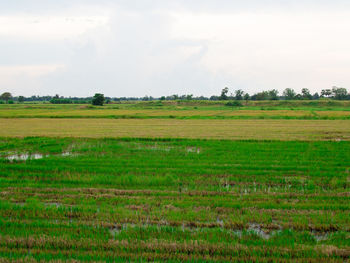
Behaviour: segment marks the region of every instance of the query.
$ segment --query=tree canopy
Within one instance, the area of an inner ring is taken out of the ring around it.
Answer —
[[[104,95],[105,94],[97,93],[96,93],[93,98],[92,100],[92,104],[98,106],[103,106],[105,100]]]
[[[0,97],[0,99],[5,100],[7,103],[12,97],[12,96],[10,92],[4,92]]]

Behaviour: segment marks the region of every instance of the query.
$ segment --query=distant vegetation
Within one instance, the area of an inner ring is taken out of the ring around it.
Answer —
[[[77,118],[132,119],[186,119],[190,120],[209,119],[220,119],[224,120],[245,119],[273,119],[326,120],[350,120],[350,100],[333,100],[329,99],[317,100],[279,100],[261,101],[225,100],[221,101],[199,100],[141,101],[122,101],[106,104],[103,107],[85,104],[77,104],[73,103],[63,104],[65,99],[54,99],[56,104],[32,103],[17,103],[13,105],[5,104],[0,105],[0,118]]]
[[[26,97],[22,96],[12,97],[11,93],[7,92],[3,93],[0,97],[0,104],[14,102],[18,103],[33,102],[49,102],[53,104],[86,104],[101,105],[96,103],[96,95],[101,95],[105,98],[103,103],[114,103],[124,101],[171,101],[175,100],[186,101],[198,100],[219,101],[231,100],[242,101],[280,100],[317,100],[321,99],[344,100],[350,100],[350,93],[344,88],[335,86],[330,89],[325,89],[318,93],[311,94],[309,90],[305,88],[302,89],[300,95],[294,90],[290,88],[285,89],[281,94],[275,89],[259,92],[251,95],[240,89],[230,92],[229,88],[225,87],[218,96],[214,95],[209,97],[201,96],[195,97],[191,94],[179,95],[176,94],[168,96],[154,97],[150,96],[138,97],[104,97],[104,94],[97,93],[94,97],[66,97],[57,95],[53,96],[36,96]]]
[[[96,93],[93,98],[92,100],[92,104],[96,106],[103,106],[103,105],[105,101],[104,95],[99,93]]]

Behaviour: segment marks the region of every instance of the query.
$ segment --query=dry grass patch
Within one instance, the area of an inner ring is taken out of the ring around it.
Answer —
[[[0,136],[7,137],[43,136],[54,137],[90,137],[94,138],[109,137],[114,138],[127,137],[176,138],[222,139],[240,140],[244,139],[271,140],[350,140],[350,121],[346,120],[194,120],[160,119],[78,119],[0,119]]]

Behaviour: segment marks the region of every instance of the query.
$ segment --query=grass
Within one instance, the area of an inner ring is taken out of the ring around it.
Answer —
[[[239,108],[227,107],[224,102],[200,101],[130,102],[107,106],[31,104],[0,105],[0,262],[178,262],[346,262],[350,260],[350,135],[349,102],[320,100],[316,101],[293,101],[251,102]]]
[[[325,141],[248,141],[171,139],[99,139],[28,137],[24,138],[0,138],[0,257],[7,260],[17,260],[22,262],[55,260],[62,263],[67,260],[116,262],[133,261],[152,261],[225,262],[229,261],[272,262],[282,261],[319,262],[343,262],[350,258],[350,173],[350,143],[346,141],[339,142]],[[45,158],[13,161],[6,159],[10,154],[41,153]],[[73,155],[61,155],[68,152]]]
[[[240,101],[246,107],[260,107],[287,108],[294,107],[301,108],[305,107],[309,108],[313,107],[322,108],[348,108],[350,105],[350,100],[337,100],[327,99],[323,99],[315,100],[280,100],[250,101]],[[221,101],[199,100],[179,100],[163,101],[157,100],[159,101],[125,101],[115,102],[107,106],[112,107],[116,107],[116,106],[125,108],[132,107],[132,108],[137,107],[179,107],[192,107],[196,106],[201,108],[204,107],[218,107],[225,106],[229,100]],[[47,102],[26,102],[17,104],[20,107],[44,107],[48,105],[58,107],[74,107],[80,104],[72,104],[60,105],[58,104],[54,105]],[[6,107],[4,104],[0,107]]]
[[[313,120],[332,119],[350,120],[350,111],[348,107],[344,107],[344,103],[342,107],[336,106],[303,106],[303,103],[296,107],[286,105],[284,106],[260,106],[228,107],[222,104],[216,105],[208,105],[192,106],[185,104],[170,104],[170,102],[145,103],[141,102],[133,104],[127,104],[107,105],[103,107],[96,107],[89,105],[58,105],[42,104],[30,105],[26,104],[4,105],[0,105],[0,118],[101,118],[124,119],[153,119],[157,118],[166,119],[311,119]]]
[[[30,119],[0,119],[0,136],[11,137],[41,136],[60,137],[118,137],[187,138],[216,139],[246,139],[269,140],[350,140],[350,121],[344,120],[189,120],[167,119],[63,119],[28,118]]]

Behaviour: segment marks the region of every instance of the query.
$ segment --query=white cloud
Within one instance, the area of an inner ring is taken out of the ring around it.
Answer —
[[[350,12],[344,11],[330,14],[322,12],[314,13],[292,13],[288,12],[252,13],[240,13],[228,15],[199,14],[187,13],[174,15],[177,20],[173,27],[172,33],[173,37],[208,41],[208,51],[201,61],[212,74],[222,72],[228,75],[247,90],[253,93],[259,87],[263,89],[275,88],[280,90],[288,86],[295,88],[309,87],[314,91],[328,87],[336,82],[349,83],[350,79],[346,73],[350,68],[350,53],[346,51],[350,44]]]
[[[87,96],[97,92],[102,92],[109,96],[138,96],[149,95],[158,96],[176,93],[192,93],[196,95],[217,95],[224,86],[244,89],[250,93],[265,89],[293,87],[299,89],[306,87],[314,91],[336,85],[350,87],[350,53],[348,49],[350,42],[350,8],[346,1],[337,0],[332,2],[307,0],[303,1],[232,1],[224,0],[182,1],[155,0],[126,1],[120,0],[87,1],[77,0],[56,2],[36,0],[29,3],[18,0],[22,5],[9,4],[7,8],[0,8],[0,38],[0,51],[2,69],[0,85],[10,87],[15,94],[59,94],[69,96]],[[28,13],[23,13],[24,7],[28,7]],[[15,75],[21,71],[21,78]],[[41,65],[46,65],[44,70]]]
[[[58,16],[28,15],[14,15],[10,16],[0,16],[0,26],[0,37],[6,37],[20,39],[26,41],[30,40],[41,41],[52,41],[70,38],[76,38],[90,30],[97,27],[106,25],[108,21],[108,17],[102,16],[68,16],[62,15]]]
[[[45,94],[43,90],[40,89],[41,83],[40,78],[54,72],[59,71],[64,69],[64,65],[30,65],[8,66],[0,66],[0,70],[1,90],[5,90],[10,92],[16,95],[23,95],[30,96],[36,94]]]
[[[38,77],[60,70],[64,69],[64,65],[22,65],[18,66],[0,66],[0,76],[5,76],[7,75],[13,77],[17,77],[22,75],[26,75],[30,77]]]

